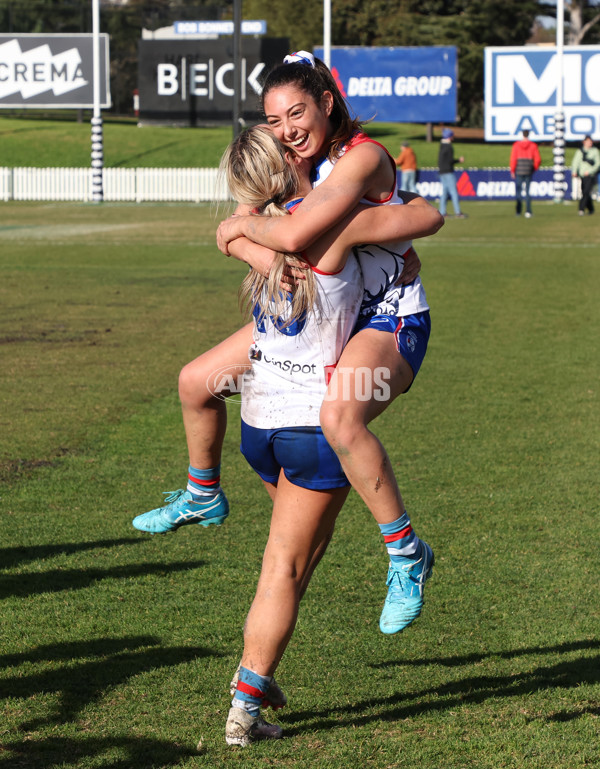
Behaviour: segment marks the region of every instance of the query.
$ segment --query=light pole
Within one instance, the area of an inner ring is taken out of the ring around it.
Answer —
[[[241,44],[242,8],[242,0],[234,0],[233,9],[234,13],[233,20],[233,62],[234,66],[233,111],[233,139],[235,139],[241,132],[243,122],[241,113],[242,93],[242,67]]]
[[[331,68],[331,0],[324,0],[323,9],[323,46],[324,62],[329,69]]]

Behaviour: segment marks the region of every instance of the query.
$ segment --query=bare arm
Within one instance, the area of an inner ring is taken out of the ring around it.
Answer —
[[[383,243],[416,239],[434,234],[442,227],[445,221],[437,209],[422,197],[408,193],[402,193],[405,200],[405,205],[372,206],[360,205],[350,214],[346,236],[352,240],[351,246],[369,242]]]
[[[273,261],[277,252],[255,243],[243,237],[235,240],[230,243],[230,255],[258,271],[258,272],[267,278],[272,267]],[[307,262],[300,262],[298,266],[300,269],[290,266],[286,267],[280,283],[282,289],[287,290],[299,280],[303,280],[305,276],[302,270],[308,269],[309,265]]]
[[[334,272],[342,267],[352,246],[367,243],[387,243],[407,241],[433,234],[439,230],[444,223],[444,219],[434,207],[421,197],[405,193],[406,203],[402,205],[377,206],[359,205],[350,214],[307,249],[305,256],[312,264],[327,272]],[[411,279],[415,278],[419,270],[417,269]]]
[[[334,272],[342,267],[351,246],[374,241],[378,243],[404,241],[435,234],[445,222],[438,210],[421,197],[404,192],[405,205],[376,206],[360,205],[354,208],[350,214],[316,241],[304,254],[309,263],[326,271]],[[266,276],[270,271],[275,252],[242,236],[231,242],[229,246],[231,256],[244,262]],[[412,268],[408,265],[406,281],[414,281],[420,270],[420,260],[413,250],[412,255]],[[291,269],[288,277],[283,281],[290,284],[303,277],[302,273]],[[285,217],[289,223],[293,217]]]
[[[255,269],[264,276],[268,276],[275,255],[274,251],[251,241],[244,237],[240,237],[233,241],[229,245],[229,251],[230,255]]]
[[[228,253],[228,244],[236,238],[243,236],[278,251],[293,252],[303,251],[321,235],[326,232],[352,210],[363,196],[369,194],[375,197],[378,189],[382,192],[391,190],[396,181],[392,177],[393,170],[387,154],[375,144],[366,143],[355,147],[337,162],[328,179],[309,193],[295,211],[292,220],[267,217],[237,216],[220,223],[217,233],[217,244],[222,253]]]
[[[244,237],[240,237],[229,244],[229,255],[240,261],[245,263],[250,267],[256,270],[265,277],[269,275],[276,252],[272,249],[267,248]],[[231,217],[237,217],[247,215],[251,215],[251,207],[245,204],[237,204],[235,211]],[[293,284],[298,277],[302,277],[301,272],[297,275],[283,276],[282,283],[286,283]],[[282,284],[282,288],[287,287]],[[306,263],[305,268],[309,267]]]

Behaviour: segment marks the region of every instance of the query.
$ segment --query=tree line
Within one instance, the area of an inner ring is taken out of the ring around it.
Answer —
[[[536,0],[383,0],[332,0],[332,44],[340,46],[418,46],[457,45],[459,66],[458,112],[461,124],[481,126],[483,119],[483,49],[487,46],[524,45],[536,30],[536,18],[541,15],[556,16],[556,4]],[[176,0],[101,0],[101,29],[110,35],[111,57],[111,87],[114,113],[125,114],[132,111],[132,94],[137,85],[137,45],[143,29],[154,30],[180,20],[217,20],[233,18],[233,0],[216,3],[211,0],[200,0],[192,4]],[[48,33],[91,32],[91,0],[0,0],[0,31],[19,33]],[[291,3],[287,0],[243,0],[242,13],[244,19],[266,19],[269,36],[289,38],[291,50],[304,49],[311,50],[323,42],[323,0],[305,0],[301,3]],[[600,0],[565,0],[567,44],[595,43],[600,41]]]

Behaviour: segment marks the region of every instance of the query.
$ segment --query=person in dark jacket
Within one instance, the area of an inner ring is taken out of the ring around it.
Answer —
[[[450,128],[443,129],[438,158],[438,166],[442,190],[440,201],[440,212],[443,216],[447,216],[446,209],[448,197],[452,200],[453,205],[456,218],[466,218],[466,214],[461,213],[458,191],[454,169],[455,163],[464,163],[464,157],[455,158],[452,143],[454,137],[454,133]]]
[[[529,219],[532,215],[531,208],[530,185],[533,174],[539,167],[541,163],[541,159],[538,147],[534,142],[529,140],[529,130],[522,130],[522,140],[515,142],[512,147],[510,161],[510,167],[511,175],[515,180],[516,204],[516,215],[520,216],[522,208],[522,198],[524,193],[526,206],[525,217]]]

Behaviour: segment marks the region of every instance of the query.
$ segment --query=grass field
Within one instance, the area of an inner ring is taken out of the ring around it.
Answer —
[[[223,152],[232,137],[231,127],[205,128],[180,128],[165,126],[138,126],[132,121],[106,119],[104,125],[104,162],[107,167],[216,167]],[[91,135],[89,122],[80,123],[61,120],[29,119],[0,116],[0,164],[9,167],[31,166],[48,167],[84,167],[90,165]],[[387,147],[394,157],[398,155],[402,140],[408,140],[415,150],[420,167],[436,167],[442,127],[434,127],[434,142],[426,142],[426,126],[417,124],[371,123],[365,127],[368,133]],[[510,155],[510,144],[485,143],[474,136],[457,137],[454,143],[456,156],[465,156],[465,167],[508,167]],[[553,165],[552,145],[540,145],[543,166]],[[575,148],[571,146],[566,149],[566,164],[570,167]]]
[[[214,245],[215,217],[209,207],[9,204],[0,205],[0,476],[1,482],[0,769],[113,769],[263,767],[322,769],[421,767],[428,769],[579,769],[600,766],[599,512],[598,505],[600,231],[594,217],[577,218],[574,205],[535,204],[532,220],[515,219],[512,204],[464,204],[469,220],[453,220],[419,247],[434,326],[430,349],[416,384],[375,425],[394,463],[414,526],[436,550],[436,566],[422,617],[402,635],[385,638],[377,628],[385,591],[386,556],[376,526],[354,493],[342,512],[332,544],[305,598],[295,634],[277,675],[291,702],[276,717],[287,739],[236,751],[223,742],[229,679],[240,657],[242,623],[254,591],[269,521],[269,500],[238,452],[239,407],[233,402],[221,476],[233,511],[222,528],[187,527],[174,535],[147,537],[131,528],[131,517],[160,503],[160,492],[182,486],[188,465],[175,385],[180,366],[239,326],[235,292],[245,268],[219,254]]]

